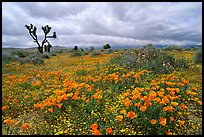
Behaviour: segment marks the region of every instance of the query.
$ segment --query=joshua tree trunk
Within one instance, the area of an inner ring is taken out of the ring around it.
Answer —
[[[40,43],[39,44],[37,36],[36,34],[37,28],[31,24],[29,25],[31,26],[25,25],[25,26],[28,30],[30,35],[34,40],[35,43],[37,43],[39,52],[42,53],[43,53],[43,45],[45,50],[46,51],[50,52],[50,48],[52,47],[50,43],[48,42],[47,38],[56,38],[57,36],[56,37],[56,32],[53,32],[53,36],[47,36],[48,32],[49,33],[51,29],[52,28],[47,25],[43,27],[42,26],[42,30],[43,30],[45,34],[44,37],[44,41],[43,39],[41,46]],[[46,45],[43,44],[48,43],[48,47],[49,46],[48,48]]]

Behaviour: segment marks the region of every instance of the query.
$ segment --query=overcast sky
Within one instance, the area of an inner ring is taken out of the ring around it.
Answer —
[[[52,45],[55,46],[74,47],[74,45],[78,45],[80,47],[87,47],[91,46],[100,47],[104,44],[109,43],[110,45],[127,46],[134,46],[132,47],[141,46],[150,43],[154,45],[167,44],[181,45],[196,44],[202,44],[202,2],[175,2],[171,3],[167,2],[143,2],[89,2],[64,2],[17,2],[2,2],[2,43],[3,47],[15,47],[19,48],[28,47],[37,47],[36,43],[34,43],[25,26],[25,24],[29,25],[31,23],[37,27],[37,34],[41,43],[43,36],[42,26],[48,25],[52,27],[51,34],[56,31],[58,37],[55,39],[49,39]]]

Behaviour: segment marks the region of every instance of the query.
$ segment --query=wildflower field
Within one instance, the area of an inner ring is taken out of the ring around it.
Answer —
[[[192,59],[196,52],[195,50],[171,51],[162,51],[158,50],[159,53],[151,54],[145,51],[151,51],[156,49],[148,49],[144,48],[144,50],[131,49],[127,50],[113,50],[112,52],[102,51],[96,56],[87,55],[79,56],[71,56],[71,53],[60,53],[52,57],[45,60],[44,64],[20,64],[14,61],[3,65],[2,68],[2,135],[12,134],[17,135],[31,135],[35,134],[46,135],[104,135],[108,134],[113,135],[168,135],[172,134],[176,135],[189,134],[202,134],[202,64],[195,64]],[[159,67],[154,65],[161,60],[155,61],[155,57],[161,53],[165,53]],[[152,55],[153,61],[145,60],[148,55]],[[175,57],[173,63],[170,57]]]

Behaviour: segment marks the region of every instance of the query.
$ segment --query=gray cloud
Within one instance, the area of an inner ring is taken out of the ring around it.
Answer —
[[[56,31],[58,36],[57,40],[51,40],[54,46],[56,45],[63,46],[69,46],[73,47],[76,43],[82,46],[94,45],[99,46],[103,44],[108,43],[112,45],[121,45],[140,46],[148,43],[159,44],[174,44],[181,45],[202,43],[202,3],[196,2],[167,2],[163,3],[161,2],[155,3],[147,2],[149,3],[142,2],[138,3],[130,2],[119,2],[115,3],[111,2],[106,3],[102,2],[99,3],[95,2],[75,3],[68,2],[64,3],[60,2],[59,3],[55,2],[2,2],[2,37],[3,39],[2,44],[4,48],[9,46],[16,47],[32,47],[36,46],[25,27],[25,24],[33,23],[38,29],[37,31],[40,41],[43,37],[41,27],[49,24],[52,28],[51,32]]]

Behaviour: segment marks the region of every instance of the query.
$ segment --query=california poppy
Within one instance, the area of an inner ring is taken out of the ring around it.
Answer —
[[[122,115],[118,115],[117,117],[116,115],[117,120],[121,122],[123,118],[123,116]]]
[[[147,108],[145,106],[141,106],[143,107],[140,107],[140,110],[143,112],[145,112]]]
[[[152,119],[151,122],[153,125],[156,124],[157,121],[154,119]]]
[[[166,125],[166,118],[162,117],[160,119],[160,124],[164,126]]]
[[[22,123],[22,128],[25,129],[27,129],[29,124],[28,123],[24,123],[23,125]]]
[[[106,133],[109,134],[112,132],[112,128],[111,127],[106,129]]]
[[[92,130],[96,130],[98,127],[98,125],[96,124],[92,124],[91,126]]]
[[[131,112],[128,112],[128,117],[130,117],[132,119],[136,117],[137,116],[133,111],[129,111]]]

